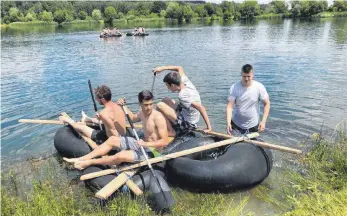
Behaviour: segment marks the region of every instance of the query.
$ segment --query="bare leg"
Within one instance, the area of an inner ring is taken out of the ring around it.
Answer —
[[[117,165],[123,162],[134,162],[134,152],[130,150],[124,150],[126,151],[122,151],[112,156],[105,156],[101,158],[95,159],[86,160],[78,161],[74,164],[74,167],[80,170],[84,169],[92,165]]]
[[[92,133],[94,129],[91,128],[85,125],[81,125],[76,123],[76,122],[71,119],[67,118],[63,116],[61,116],[60,115],[59,120],[65,123],[68,123],[69,124],[75,129],[79,132],[88,137],[91,138]]]
[[[161,112],[164,116],[165,117],[169,136],[175,136],[176,133],[175,132],[172,126],[172,123],[175,123],[176,119],[177,121],[177,116],[175,110],[177,105],[176,104],[173,100],[167,97],[157,104],[157,110]]]
[[[73,158],[69,159],[67,158],[63,158],[66,162],[73,163],[83,160],[88,160],[96,157],[105,155],[113,149],[113,147],[120,148],[120,137],[112,136],[111,136],[102,144],[93,150],[93,151],[86,155],[78,158]]]

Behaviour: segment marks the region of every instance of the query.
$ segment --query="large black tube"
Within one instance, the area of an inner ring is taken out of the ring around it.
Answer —
[[[57,131],[54,137],[54,145],[60,156],[69,158],[80,157],[85,155],[91,152],[92,149],[90,148],[88,144],[83,141],[79,136],[71,127],[72,126],[64,126]]]
[[[226,148],[220,148],[216,150],[174,159],[169,161],[166,166],[167,174],[167,178],[171,183],[179,185],[180,187],[207,192],[215,191],[236,190],[251,187],[263,181],[268,175],[272,167],[272,155],[271,151],[267,149],[265,150],[258,146],[247,143],[238,143]],[[175,148],[172,152],[179,151],[207,144],[213,142],[213,140],[206,138],[197,138],[183,143]],[[211,156],[217,157],[212,159]]]

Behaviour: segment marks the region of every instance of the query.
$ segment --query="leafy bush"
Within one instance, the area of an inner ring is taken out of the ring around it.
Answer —
[[[48,22],[52,22],[54,18],[52,12],[50,12],[44,11],[40,13],[38,17],[40,18],[38,19],[44,21]]]
[[[83,11],[79,11],[78,16],[78,18],[82,20],[86,20],[86,19],[88,15],[85,11],[81,10]]]
[[[95,20],[101,20],[102,19],[101,12],[100,10],[96,9],[94,9],[92,13],[92,18]]]
[[[115,8],[111,6],[108,6],[105,10],[104,12],[105,22],[111,23],[113,19],[115,19],[117,15],[117,12]]]

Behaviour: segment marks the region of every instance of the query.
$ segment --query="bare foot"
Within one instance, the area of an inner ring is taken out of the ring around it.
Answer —
[[[63,122],[64,123],[73,124],[74,122],[75,121],[70,118],[63,116],[59,116],[59,121]]]
[[[81,122],[85,122],[87,118],[87,116],[83,110],[81,111],[82,119],[81,117]]]
[[[93,122],[91,118],[85,114],[85,113],[82,109],[81,113],[82,117],[81,120],[81,122]]]
[[[91,160],[86,160],[84,161],[79,161],[75,162],[74,167],[77,169],[82,170],[90,166],[91,164]]]
[[[81,160],[79,159],[81,158],[65,158],[64,156],[63,160],[69,163],[75,163]]]

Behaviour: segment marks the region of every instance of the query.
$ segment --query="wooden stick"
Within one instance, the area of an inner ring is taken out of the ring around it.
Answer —
[[[105,186],[95,194],[96,197],[102,199],[106,199],[111,195],[120,187],[121,187],[125,182],[130,189],[132,186],[136,186],[137,190],[133,191],[136,195],[142,195],[143,193],[141,189],[131,180],[129,179],[136,173],[136,169],[135,171],[130,171],[124,172],[120,174]]]
[[[20,119],[19,122],[22,123],[28,123],[45,124],[51,124],[64,125],[64,123],[60,121],[56,120],[48,120],[32,119]],[[75,122],[78,124],[82,124],[91,126],[95,126],[95,124],[86,122],[87,123],[79,122]],[[142,125],[140,124],[134,124],[134,127],[137,128],[142,128]],[[130,128],[130,125],[128,124],[126,124],[126,127]]]
[[[277,145],[264,142],[253,140],[243,140],[246,142],[256,144],[262,147],[267,148],[268,148],[285,152],[296,154],[302,154],[302,151],[297,149]],[[223,138],[229,139],[233,137],[233,136],[221,133],[211,131],[206,133],[207,134],[208,134]],[[197,131],[203,132],[203,130],[201,129],[197,129]]]
[[[173,153],[150,159],[149,160],[150,163],[157,163],[168,160],[183,156],[194,153],[203,151],[214,148],[243,141],[248,138],[242,137],[233,137],[233,138],[213,143],[207,145],[185,150],[178,152]],[[109,169],[101,171],[100,171],[84,175],[81,176],[80,180],[85,180],[90,179],[109,174],[115,173],[115,169]],[[148,162],[144,161],[133,165],[124,167],[119,169],[120,172],[129,170],[137,168],[143,166],[145,166]],[[252,133],[247,136],[250,138],[254,138],[259,136],[259,133]]]
[[[64,123],[60,121],[54,120],[47,120],[31,119],[20,119],[19,122],[22,123],[30,123],[45,124],[52,124],[63,125]]]

